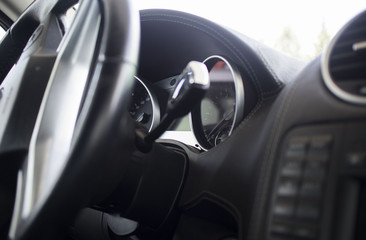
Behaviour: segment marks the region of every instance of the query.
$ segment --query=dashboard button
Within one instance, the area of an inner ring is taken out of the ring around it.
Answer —
[[[288,160],[283,166],[281,170],[281,176],[294,177],[301,177],[303,168],[303,162],[301,161],[292,160]]]
[[[332,136],[328,134],[324,135],[317,135],[312,137],[311,140],[310,144],[310,148],[319,149],[328,149],[330,148],[330,144],[332,141]]]
[[[276,236],[290,236],[292,230],[291,226],[285,223],[273,223],[271,227],[271,233]]]
[[[323,180],[325,176],[326,172],[326,166],[323,162],[315,161],[307,161],[304,172],[304,178],[306,179],[310,179]]]
[[[309,180],[304,180],[301,185],[299,194],[301,198],[302,197],[319,198],[320,198],[322,194],[322,189],[323,185],[321,181]]]
[[[311,139],[310,145],[307,158],[312,161],[320,161],[324,162],[328,161],[330,153],[330,144],[332,139],[330,135],[325,135],[323,136],[316,136]]]
[[[285,196],[294,197],[298,194],[299,188],[299,181],[298,179],[288,178],[285,178],[281,179],[277,190],[277,194],[280,196]]]
[[[291,139],[289,143],[285,152],[285,159],[288,160],[304,160],[304,159],[306,155],[306,150],[308,142],[308,138],[303,138],[298,137],[300,138],[295,138]]]
[[[349,167],[358,168],[365,168],[366,166],[366,152],[362,152],[363,151],[359,152],[355,152],[349,153],[346,155],[346,160],[347,164]]]
[[[274,206],[274,213],[276,216],[283,217],[291,217],[294,215],[295,209],[295,198],[283,198],[279,197],[276,202]]]
[[[316,239],[317,237],[317,229],[313,227],[305,226],[296,226],[293,230],[292,235],[301,239]]]
[[[310,220],[318,220],[320,215],[320,205],[318,201],[300,200],[297,206],[296,211],[296,217],[298,218]]]

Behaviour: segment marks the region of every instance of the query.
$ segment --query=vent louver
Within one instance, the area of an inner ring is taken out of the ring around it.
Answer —
[[[332,41],[324,56],[322,70],[325,82],[329,89],[336,95],[346,101],[359,104],[366,104],[366,11],[364,11],[349,22],[336,36]]]

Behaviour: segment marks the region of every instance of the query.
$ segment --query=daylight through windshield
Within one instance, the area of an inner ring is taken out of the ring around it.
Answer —
[[[138,0],[137,2],[140,9],[154,8],[175,9],[195,14],[209,19],[221,24],[225,25],[267,45],[293,57],[305,60],[310,60],[320,54],[331,38],[338,31],[340,27],[357,13],[366,8],[366,1],[362,0],[308,0],[304,1],[282,0],[273,1],[269,0],[244,1],[240,0],[231,0],[221,1],[203,0],[199,1],[191,0],[159,0],[155,1],[145,0]]]

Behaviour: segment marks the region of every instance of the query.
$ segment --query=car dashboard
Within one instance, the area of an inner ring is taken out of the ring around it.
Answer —
[[[313,240],[344,239],[355,240],[366,239],[366,107],[365,40],[366,12],[362,12],[348,23],[335,37],[325,52],[308,63],[287,56],[233,30],[197,16],[173,10],[151,9],[140,11],[140,35],[139,53],[136,72],[132,72],[133,86],[127,93],[129,100],[120,129],[116,129],[110,141],[112,146],[119,141],[129,143],[116,148],[124,148],[125,152],[103,152],[100,159],[115,158],[109,169],[118,168],[113,184],[107,185],[108,192],[85,206],[67,222],[66,239],[206,239],[229,240],[237,239],[256,240]],[[180,83],[182,70],[192,61],[204,64],[207,68],[210,80],[210,87],[200,102],[192,104],[190,113],[174,121],[164,133],[146,150],[139,149],[137,141],[155,130],[168,112],[168,101]],[[104,183],[103,175],[84,174],[91,179],[97,179]],[[67,32],[66,24],[61,17],[55,25],[66,25],[59,28]],[[44,224],[59,223],[56,217]],[[94,185],[85,180],[83,187]],[[0,153],[6,150],[1,141]],[[63,206],[62,199],[58,198],[58,206]],[[121,170],[117,162],[125,162]],[[121,140],[123,134],[131,134]],[[9,95],[4,91],[4,100]],[[53,46],[52,52],[59,51]]]
[[[189,116],[175,122],[161,138],[172,138],[206,150],[216,146],[215,140],[216,136],[211,136],[212,140],[208,143],[202,126],[210,123],[201,123],[204,114],[213,121],[219,122],[218,115],[223,118],[231,113],[231,117],[225,136],[230,135],[237,126],[251,111],[258,103],[262,95],[259,91],[264,91],[269,95],[271,91],[275,92],[281,89],[281,82],[277,79],[272,83],[270,78],[278,78],[273,68],[267,61],[280,61],[276,64],[291,62],[290,67],[283,67],[288,76],[283,75],[285,82],[305,64],[298,60],[282,57],[269,49],[244,36],[239,36],[245,39],[245,43],[235,42],[237,33],[231,32],[209,22],[213,26],[207,26],[199,20],[195,21],[194,16],[186,15],[172,11],[162,11],[161,16],[158,11],[141,11],[142,37],[140,59],[137,80],[137,88],[141,89],[141,82],[145,90],[143,94],[147,94],[153,100],[149,109],[155,109],[156,114],[147,112],[150,119],[139,119],[148,123],[142,123],[149,131],[156,126],[158,121],[154,123],[153,119],[161,119],[165,112],[169,96],[177,84],[176,80],[180,72],[189,61],[198,61],[206,64],[210,73],[211,86],[200,106],[195,108]],[[269,83],[274,85],[274,89],[268,91],[264,88],[271,86],[260,86],[257,81],[258,76],[267,78]],[[271,53],[280,59],[263,58],[263,52]],[[141,113],[136,116],[134,111],[130,111],[135,119],[141,117]],[[134,100],[133,105],[139,106],[138,100]],[[257,63],[250,59],[250,55],[254,56]],[[215,99],[228,102],[215,103]],[[214,28],[219,28],[223,33],[216,32]],[[218,67],[221,61],[221,77]],[[241,53],[237,48],[244,48]],[[226,86],[224,82],[232,82]],[[231,110],[229,106],[234,106]],[[229,41],[231,36],[233,40]]]
[[[365,187],[364,183],[365,171],[365,110],[362,105],[349,103],[336,97],[323,81],[325,53],[308,64],[283,55],[231,30],[192,15],[168,10],[147,10],[141,12],[141,31],[142,35],[138,75],[142,79],[148,80],[149,84],[164,85],[169,89],[170,82],[190,60],[203,61],[214,56],[224,59],[235,71],[243,85],[243,94],[238,94],[243,101],[239,123],[233,125],[232,133],[227,132],[225,140],[209,144],[206,136],[192,119],[204,118],[201,112],[191,111],[190,125],[183,130],[194,133],[195,139],[185,143],[196,147],[200,151],[189,150],[192,159],[179,205],[184,213],[178,226],[176,235],[177,239],[324,239],[332,238],[347,239],[361,239],[366,235],[361,226],[365,221],[364,215]],[[179,135],[178,126],[173,125],[172,134],[160,139],[162,145],[167,137],[184,143],[185,134]],[[346,226],[348,221],[353,221],[349,229],[335,226]],[[213,94],[222,98],[219,91]]]

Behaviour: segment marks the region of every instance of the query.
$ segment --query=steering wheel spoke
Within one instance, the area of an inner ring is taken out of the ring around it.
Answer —
[[[53,223],[58,216],[71,216],[77,209],[98,197],[106,195],[119,181],[118,173],[129,158],[121,159],[122,152],[130,152],[125,145],[131,142],[132,128],[125,128],[129,123],[127,110],[137,61],[139,36],[138,15],[131,6],[130,1],[92,0],[84,0],[80,5],[72,25],[63,39],[41,103],[29,145],[28,155],[18,175],[16,198],[9,235],[9,239],[26,239],[39,234],[40,225]],[[104,183],[101,179],[107,172],[112,174],[104,181],[109,183],[102,191],[98,191]]]
[[[81,7],[73,25],[61,44],[61,48],[45,92],[32,136],[27,161],[18,176],[18,188],[21,188],[22,194],[18,191],[16,203],[15,215],[18,215],[13,222],[10,233],[10,237],[15,237],[18,229],[17,225],[29,221],[30,215],[35,214],[47,199],[64,170],[69,158],[70,151],[76,123],[82,102],[82,100],[92,62],[94,52],[89,50],[95,48],[99,29],[100,21],[98,2],[94,1],[85,1]]]

